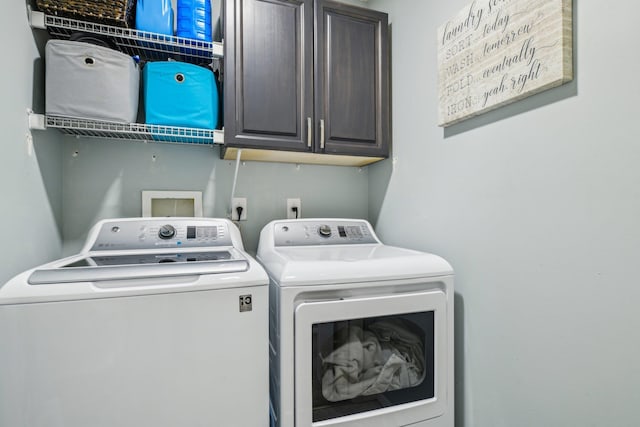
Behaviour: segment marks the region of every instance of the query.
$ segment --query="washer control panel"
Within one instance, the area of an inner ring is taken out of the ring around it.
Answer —
[[[104,223],[100,229],[91,249],[93,251],[143,249],[166,248],[176,248],[180,247],[189,248],[220,246],[233,246],[228,226],[224,221],[208,220],[180,220],[169,218],[159,218],[142,221],[109,221]]]
[[[274,238],[274,242],[275,246],[299,246],[360,244],[379,243],[369,223],[362,220],[329,220],[298,220],[284,221],[275,223]]]

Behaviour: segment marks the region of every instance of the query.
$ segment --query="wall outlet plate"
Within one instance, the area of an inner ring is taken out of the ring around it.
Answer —
[[[286,208],[286,218],[289,219],[295,219],[300,218],[302,217],[301,210],[301,199],[299,198],[289,198],[287,199]],[[293,208],[297,208],[297,215]]]
[[[233,198],[232,205],[231,213],[231,217],[232,221],[247,221],[247,198]],[[242,208],[241,216],[238,218],[238,207]]]

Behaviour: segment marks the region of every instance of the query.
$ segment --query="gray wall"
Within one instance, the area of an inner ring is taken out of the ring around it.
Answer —
[[[89,228],[101,218],[141,216],[141,190],[191,190],[202,191],[204,216],[225,217],[227,213],[236,162],[220,160],[218,148],[183,145],[80,139],[65,137],[63,159],[63,182],[65,254],[74,253],[80,248]],[[366,218],[368,213],[368,172],[366,168],[339,167],[250,162],[241,162],[235,196],[247,198],[247,220],[240,223],[246,249],[255,253],[261,228],[270,220],[286,217],[286,198],[301,198],[303,217],[336,216]]]
[[[631,42],[638,40],[636,18],[640,13],[640,4],[631,0],[608,2],[575,2],[576,80],[564,87],[541,94],[445,130],[437,126],[437,28],[471,1],[373,0],[370,6],[389,11],[393,37],[393,147],[395,160],[369,167],[371,217],[376,220],[377,230],[387,242],[435,252],[449,259],[456,272],[456,355],[458,426],[507,427],[638,426],[637,403],[640,399],[639,281],[640,273],[640,132],[637,126],[640,61]]]
[[[26,108],[43,111],[41,96],[32,96],[34,88],[36,92],[42,89],[43,71],[36,42],[28,24],[26,8],[22,1],[5,2],[0,16],[0,31],[4,47],[3,64],[0,74],[0,121],[2,153],[2,166],[0,170],[0,192],[3,198],[1,205],[2,231],[2,243],[0,247],[0,284],[19,272],[35,265],[59,257],[61,253],[62,178],[59,136],[35,131],[29,143]]]

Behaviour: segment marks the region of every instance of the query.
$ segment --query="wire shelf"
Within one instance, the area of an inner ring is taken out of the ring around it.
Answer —
[[[44,14],[44,25],[53,38],[68,39],[75,32],[89,33],[106,37],[116,45],[118,50],[131,56],[139,55],[142,61],[173,59],[186,62],[197,63],[210,63],[213,57],[223,57],[223,44],[218,42],[209,42],[124,28]]]
[[[47,115],[45,120],[46,128],[55,128],[66,134],[85,137],[106,138],[152,142],[183,144],[208,145],[219,144],[223,143],[223,132],[216,130],[154,125],[135,123],[118,123]]]

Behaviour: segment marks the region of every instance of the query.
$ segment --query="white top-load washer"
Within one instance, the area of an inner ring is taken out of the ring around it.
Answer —
[[[91,231],[81,253],[21,273],[0,288],[0,426],[40,427],[241,426],[268,426],[268,278],[261,266],[244,251],[239,230],[229,220],[197,218],[137,218],[100,221]]]
[[[386,245],[380,242],[368,221],[352,219],[300,219],[274,221],[266,225],[261,233],[257,257],[270,275],[270,384],[272,425],[285,427],[332,426],[395,427],[399,426],[454,427],[453,341],[453,270],[445,260],[435,255]]]

